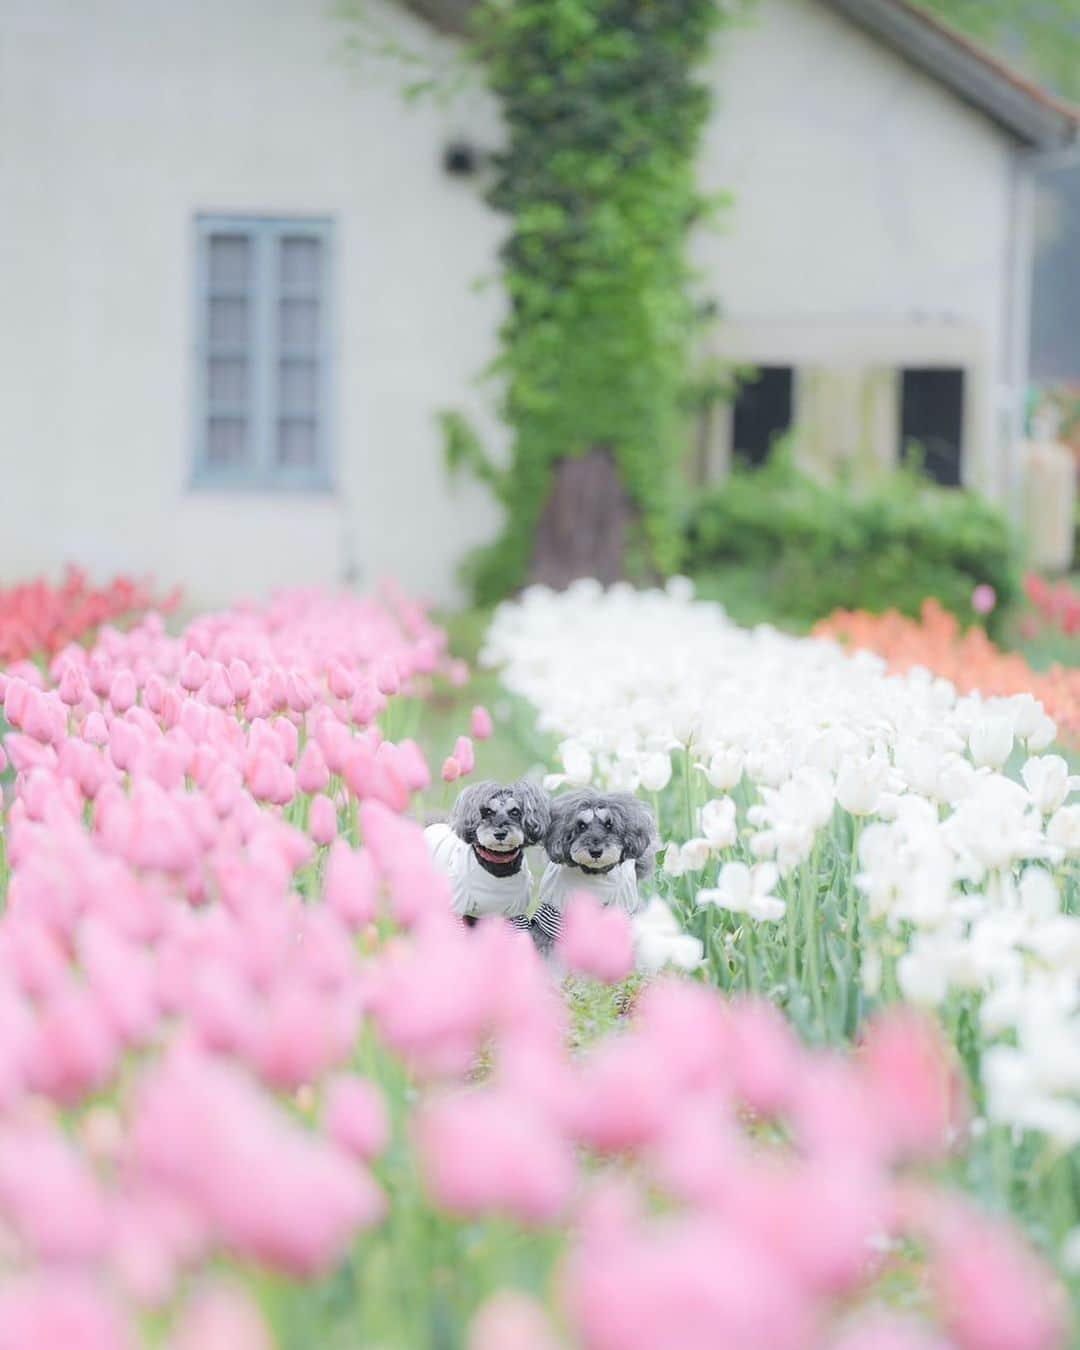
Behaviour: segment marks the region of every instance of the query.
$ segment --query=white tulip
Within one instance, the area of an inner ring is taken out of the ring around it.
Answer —
[[[849,755],[841,762],[836,783],[836,798],[842,808],[854,816],[867,816],[874,812],[881,798],[889,767],[888,763],[882,756],[862,760]]]
[[[1057,725],[1050,717],[1044,714],[1039,721],[1035,729],[1026,738],[1027,749],[1034,753],[1040,753],[1053,744],[1057,737]]]
[[[741,752],[734,747],[724,747],[714,751],[705,772],[710,785],[717,790],[726,791],[736,786],[742,777],[743,769],[743,758]]]
[[[684,872],[697,872],[703,870],[710,860],[712,851],[711,841],[706,838],[694,838],[687,841],[681,848],[681,864]]]
[[[656,972],[669,965],[691,971],[701,964],[704,957],[704,946],[699,940],[682,931],[669,907],[661,900],[654,898],[633,921],[636,962],[639,969],[645,972]]]
[[[716,888],[699,890],[695,898],[698,906],[713,906],[737,913],[742,913],[759,921],[773,921],[782,917],[786,911],[786,903],[771,893],[779,877],[778,867],[770,863],[760,863],[752,869],[742,862],[731,862],[722,866]]]
[[[902,956],[897,964],[897,976],[900,987],[905,997],[912,1002],[927,1006],[936,1006],[945,1000],[948,988],[947,972],[938,964],[909,952]]]
[[[717,850],[733,846],[737,840],[736,804],[729,796],[710,800],[699,812],[701,831],[712,847]]]
[[[969,736],[969,745],[975,765],[1000,769],[1008,759],[1014,743],[1014,733],[1012,719],[1002,714],[982,716],[973,726]]]
[[[1057,810],[1048,823],[1046,831],[1048,842],[1064,850],[1071,856],[1080,854],[1080,805],[1066,805]]]
[[[641,757],[638,766],[641,786],[648,792],[660,792],[670,783],[672,772],[671,755],[662,753],[653,753]]]
[[[1030,757],[1025,763],[1021,772],[1023,780],[1034,804],[1043,815],[1051,814],[1064,803],[1075,783],[1069,776],[1067,762],[1059,755],[1044,755]]]
[[[559,755],[564,766],[566,781],[575,785],[586,785],[591,781],[593,770],[592,756],[580,741],[570,739],[562,742],[559,747]]]
[[[681,848],[677,842],[669,841],[664,847],[664,853],[662,869],[666,875],[676,878],[682,876],[686,869],[683,862]]]
[[[1020,902],[1028,913],[1037,918],[1048,918],[1059,913],[1061,908],[1061,899],[1058,888],[1050,874],[1041,868],[1027,868],[1024,872],[1018,887]]]

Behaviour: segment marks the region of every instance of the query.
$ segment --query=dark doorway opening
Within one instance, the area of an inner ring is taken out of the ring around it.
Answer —
[[[776,438],[786,433],[792,425],[793,395],[793,371],[791,367],[760,366],[756,374],[740,384],[734,404],[733,417],[732,449],[735,455],[754,466],[759,466],[765,462]]]
[[[900,419],[901,454],[906,459],[911,458],[913,443],[920,448],[923,459],[923,469],[928,477],[945,486],[960,486],[961,480],[965,384],[963,371],[958,369],[926,368],[910,368],[902,371]]]

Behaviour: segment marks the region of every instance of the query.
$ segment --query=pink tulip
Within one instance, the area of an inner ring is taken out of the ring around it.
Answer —
[[[380,1219],[385,1201],[372,1179],[336,1147],[299,1126],[238,1070],[200,1055],[175,1052],[146,1080],[137,1106],[133,1130],[134,1157],[140,1176],[176,1196],[202,1216],[221,1242],[243,1258],[257,1260],[277,1270],[307,1278],[336,1266],[356,1233]]]
[[[75,664],[68,664],[64,669],[58,687],[59,696],[67,707],[76,707],[82,703],[87,695],[89,687],[84,670]]]
[[[542,1306],[536,1300],[525,1294],[508,1290],[492,1295],[480,1308],[471,1323],[468,1331],[467,1350],[559,1350],[561,1345]]]
[[[323,753],[317,741],[313,739],[306,744],[297,764],[297,783],[301,791],[308,794],[324,792],[329,782],[330,774]]]
[[[365,1162],[371,1161],[385,1151],[390,1139],[390,1121],[383,1096],[373,1084],[360,1078],[342,1076],[331,1081],[327,1087],[323,1113],[323,1124],[327,1135],[346,1151]]]
[[[212,705],[223,709],[231,707],[236,700],[236,695],[230,682],[228,673],[222,664],[215,662],[211,666],[207,690],[207,699]]]
[[[112,670],[109,660],[101,650],[92,653],[88,666],[88,680],[93,693],[101,699],[107,696],[112,676]]]
[[[837,1339],[829,1342],[829,1350],[949,1350],[947,1343],[918,1322],[912,1319],[887,1317],[879,1313],[853,1325],[844,1330]]]
[[[456,741],[453,756],[459,765],[463,776],[472,772],[475,767],[475,759],[472,741],[467,736],[459,736]]]
[[[55,992],[39,1011],[38,1023],[28,1050],[27,1081],[31,1087],[63,1105],[73,1105],[83,1097],[102,1088],[115,1070],[119,1051],[117,1038],[96,999],[87,991],[72,985]]]
[[[971,601],[972,608],[977,614],[985,616],[991,613],[996,606],[997,598],[995,589],[988,584],[983,583],[976,586],[972,592]]]
[[[321,846],[327,846],[333,842],[338,832],[338,824],[337,809],[334,803],[328,796],[320,793],[314,797],[311,803],[309,819],[309,829],[314,842]]]
[[[628,917],[617,908],[600,906],[587,892],[572,897],[565,913],[558,952],[569,969],[612,985],[628,977],[634,967],[634,946],[632,926]]]
[[[133,675],[130,670],[123,669],[116,672],[110,684],[108,696],[109,702],[115,712],[119,714],[123,714],[136,703],[137,689]]]
[[[350,715],[354,723],[360,726],[368,726],[386,706],[386,698],[378,689],[373,681],[365,680],[359,683],[350,701]]]
[[[0,1200],[7,1222],[12,1224],[30,1251],[42,1261],[68,1262],[93,1261],[103,1254],[108,1234],[106,1195],[73,1146],[60,1131],[43,1125],[0,1130]]]
[[[434,1202],[445,1210],[466,1218],[501,1213],[527,1226],[553,1223],[567,1207],[576,1183],[576,1166],[568,1142],[510,1095],[491,1089],[456,1094],[431,1103],[421,1112],[416,1125],[418,1147],[426,1186]]]
[[[767,1347],[771,1350],[801,1350],[817,1343],[813,1304],[789,1273],[739,1232],[738,1225],[692,1216],[661,1219],[650,1225],[610,1230],[586,1239],[572,1258],[565,1284],[568,1313],[579,1340],[591,1350],[652,1350],[659,1346],[678,1346],[680,1350],[714,1350],[717,1346]]]
[[[46,1273],[11,1278],[0,1291],[0,1350],[83,1350],[133,1350],[138,1343],[108,1293],[89,1277],[57,1270]]]
[[[366,850],[353,851],[344,840],[338,840],[332,847],[326,869],[323,897],[325,902],[346,926],[355,931],[373,921],[376,916],[378,891],[378,876],[370,855]]]
[[[736,1094],[753,1110],[764,1117],[782,1112],[793,1100],[795,1089],[802,1079],[802,1062],[800,1048],[792,1030],[775,1007],[761,1000],[744,1000],[733,1008],[728,1032],[731,1073]]]
[[[375,684],[380,694],[388,697],[395,695],[400,691],[401,685],[400,675],[393,660],[382,660],[376,663],[374,674]]]
[[[305,982],[282,979],[263,1005],[253,1058],[261,1075],[275,1089],[291,1091],[317,1080],[344,1055],[355,1037],[357,1020],[346,1005],[327,998]]]
[[[478,705],[472,709],[470,724],[471,735],[474,739],[480,741],[490,739],[494,731],[494,725],[490,714],[484,706]]]
[[[934,1239],[940,1251],[933,1268],[944,1324],[959,1350],[1054,1350],[1065,1345],[1068,1316],[1063,1292],[1034,1256],[1005,1226],[966,1213],[957,1208],[940,1227]]]
[[[169,1350],[273,1350],[274,1342],[256,1304],[242,1291],[225,1286],[211,1286],[198,1292],[184,1309]]]
[[[252,683],[251,671],[247,663],[239,658],[234,658],[228,663],[227,671],[230,688],[237,703],[246,700],[251,691]]]
[[[207,672],[205,660],[197,651],[191,650],[184,657],[180,667],[179,678],[181,686],[190,692],[197,692],[203,687],[207,680]]]
[[[897,1155],[903,1158],[931,1158],[940,1156],[949,1148],[951,1131],[960,1123],[963,1116],[960,1079],[939,1034],[925,1018],[901,1006],[878,1017],[865,1033],[862,1055],[863,1070],[885,1133],[891,1137]]]
[[[410,792],[425,791],[431,784],[431,774],[422,750],[416,742],[410,739],[405,739],[398,744],[397,767],[402,778]]]
[[[642,1044],[628,1036],[603,1041],[585,1063],[575,1132],[579,1139],[596,1152],[612,1154],[637,1151],[661,1139],[669,1121],[672,1104],[660,1053],[649,1055]]]
[[[341,661],[332,658],[327,664],[326,670],[327,682],[331,692],[335,697],[344,700],[350,699],[356,690],[356,681],[354,673],[346,668]]]
[[[445,758],[440,775],[445,783],[452,783],[462,776],[462,768],[460,762],[453,756]]]

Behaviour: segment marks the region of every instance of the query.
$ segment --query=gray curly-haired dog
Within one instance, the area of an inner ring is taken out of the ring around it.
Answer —
[[[627,793],[603,793],[591,788],[583,788],[552,799],[550,820],[544,842],[550,860],[541,879],[540,903],[533,920],[534,938],[542,950],[551,946],[559,937],[563,913],[571,894],[582,891],[592,894],[604,905],[616,905],[629,915],[636,913],[641,903],[637,882],[652,874],[659,845],[654,813],[646,804]]]
[[[448,823],[428,825],[425,834],[435,865],[451,882],[453,912],[470,924],[487,915],[502,915],[524,930],[530,928],[528,913],[532,896],[532,880],[524,850],[544,838],[550,822],[550,798],[543,789],[524,779],[506,786],[490,780],[474,783],[459,794]]]

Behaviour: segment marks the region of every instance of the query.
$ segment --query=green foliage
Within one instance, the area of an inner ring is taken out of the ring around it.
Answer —
[[[1080,97],[1080,0],[984,0],[922,0],[923,4],[948,23],[1002,50],[1006,56],[1014,56],[1019,46],[1021,61],[1036,74],[1070,97]]]
[[[636,550],[642,570],[664,573],[678,562],[677,491],[687,440],[688,346],[698,318],[692,298],[685,245],[688,229],[711,209],[695,187],[693,161],[709,108],[708,88],[694,76],[722,13],[713,0],[490,0],[478,10],[477,51],[507,126],[507,145],[497,157],[488,201],[512,222],[500,259],[510,312],[500,331],[501,352],[491,371],[503,381],[502,415],[513,431],[511,461],[505,475],[484,474],[507,512],[502,536],[469,566],[477,601],[488,604],[526,580],[537,520],[550,491],[553,467],[560,459],[609,446],[643,526]],[[444,419],[450,463],[477,466],[460,418]]]
[[[971,594],[976,584],[990,583],[1000,598],[993,625],[1019,594],[1019,576],[1013,540],[1006,520],[993,506],[973,494],[938,487],[905,468],[861,490],[847,480],[827,486],[801,472],[786,453],[778,453],[759,471],[737,470],[724,485],[698,499],[687,518],[687,570],[702,577],[703,593],[709,593],[709,572],[737,563],[759,574],[778,621],[808,625],[838,607],[883,611],[892,608],[916,616],[923,600],[931,595],[967,622],[972,621]]]

